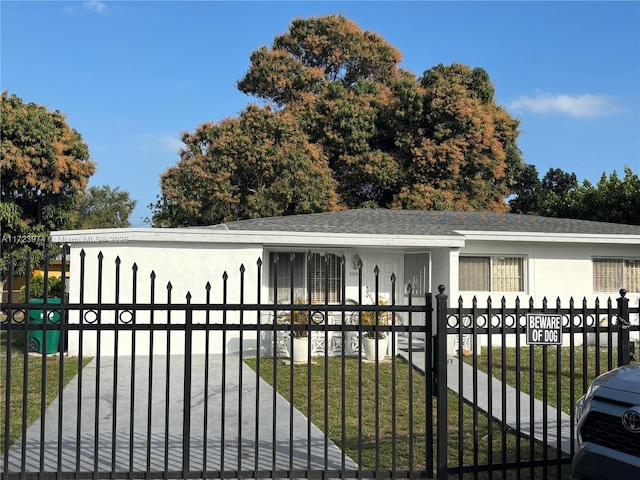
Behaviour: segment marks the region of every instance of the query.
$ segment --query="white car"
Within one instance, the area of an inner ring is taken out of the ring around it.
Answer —
[[[576,411],[578,434],[578,447],[573,460],[571,470],[571,480],[640,480],[640,365],[636,364],[617,368],[596,378],[582,398],[578,401]]]

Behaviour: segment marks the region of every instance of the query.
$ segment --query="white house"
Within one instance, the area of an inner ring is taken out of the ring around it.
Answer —
[[[495,303],[504,297],[510,305],[517,297],[527,302],[531,297],[538,306],[545,297],[553,303],[558,297],[565,305],[572,296],[577,301],[616,298],[624,287],[632,305],[637,305],[640,297],[640,226],[485,212],[457,212],[363,209],[336,212],[245,220],[205,227],[175,228],[136,228],[52,232],[53,242],[70,244],[70,302],[80,302],[80,281],[84,279],[83,302],[166,303],[169,295],[167,284],[171,281],[170,302],[185,303],[188,292],[192,303],[204,303],[207,298],[206,284],[210,285],[209,302],[223,302],[223,274],[226,274],[226,301],[236,303],[242,301],[246,303],[270,303],[276,298],[287,302],[292,287],[296,296],[321,301],[327,294],[330,302],[340,302],[343,285],[348,299],[367,298],[375,288],[373,270],[377,266],[380,272],[379,293],[384,298],[395,297],[397,303],[406,303],[406,285],[413,285],[414,304],[424,298],[424,292],[437,293],[437,285],[444,285],[452,303],[461,297],[467,302],[475,296],[483,304],[490,296]],[[294,261],[296,274],[290,286],[289,252],[299,252]],[[362,293],[358,291],[358,259],[363,263]],[[343,278],[339,265],[341,256],[346,257],[346,272]],[[329,282],[316,282],[322,271],[329,275]],[[273,259],[275,254],[287,260],[274,266]],[[311,252],[311,262],[305,263],[303,253]],[[119,277],[115,281],[116,259],[119,259]],[[396,276],[395,293],[390,280],[392,273]],[[155,276],[153,296],[151,290],[151,273]],[[324,254],[329,254],[327,264],[319,260]],[[98,282],[99,268],[103,279]],[[136,268],[134,293],[134,263]]]

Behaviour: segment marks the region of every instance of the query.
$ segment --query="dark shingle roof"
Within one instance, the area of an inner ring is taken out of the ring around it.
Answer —
[[[373,209],[359,209],[334,212],[243,220],[226,223],[228,230],[241,231],[272,231],[333,233],[346,234],[413,235],[456,235],[456,231],[515,232],[573,234],[595,234],[640,235],[640,226],[514,214],[486,212],[461,212]]]

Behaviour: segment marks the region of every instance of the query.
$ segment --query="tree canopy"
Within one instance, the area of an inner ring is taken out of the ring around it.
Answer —
[[[69,228],[73,219],[73,208],[78,195],[86,187],[89,177],[95,172],[95,164],[90,160],[88,147],[79,133],[68,125],[64,114],[59,111],[49,111],[43,106],[33,103],[25,103],[18,97],[5,91],[1,98],[1,112],[0,165],[1,187],[0,221],[2,242],[0,262],[0,279],[4,279],[7,272],[7,258],[12,254],[16,261],[14,266],[16,274],[24,274],[24,260],[26,252],[31,252],[33,265],[39,262],[50,230]]]
[[[131,226],[130,219],[131,214],[137,204],[136,200],[132,200],[128,192],[122,190],[118,187],[112,188],[107,185],[90,187],[80,194],[75,209],[75,217],[73,221],[73,229],[118,228]]]
[[[186,146],[181,152],[181,161],[160,177],[164,194],[154,219],[155,225],[166,226],[203,225],[225,221],[300,213],[308,213],[338,208],[331,172],[321,148],[310,144],[298,124],[288,112],[250,106],[236,119],[228,119],[218,123],[200,125],[194,133],[183,133],[182,140]]]
[[[620,178],[615,171],[608,176],[604,172],[595,186],[586,180],[580,185],[575,174],[552,168],[540,180],[535,166],[525,165],[517,176],[514,191],[515,197],[509,201],[511,212],[516,213],[589,220],[640,225],[640,178],[627,165],[624,178]]]
[[[568,203],[570,193],[574,191],[580,186],[575,173],[568,174],[560,169],[550,169],[541,180],[535,165],[525,165],[517,175],[513,190],[515,197],[508,202],[513,213],[558,217],[569,217],[571,213]]]
[[[252,53],[247,73],[238,81],[239,90],[264,102],[262,106],[250,105],[239,117],[199,125],[193,133],[183,133],[184,146],[179,162],[161,175],[161,196],[152,207],[154,224],[170,226],[206,224],[245,218],[368,207],[507,211],[506,199],[522,162],[517,143],[519,123],[494,101],[494,89],[486,71],[460,64],[440,65],[426,70],[421,77],[399,67],[401,53],[378,34],[361,29],[342,15],[331,15],[291,21],[288,32],[275,37],[271,47],[262,47]]]

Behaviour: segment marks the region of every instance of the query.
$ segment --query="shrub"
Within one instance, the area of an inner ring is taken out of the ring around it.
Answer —
[[[45,279],[43,275],[37,275],[32,277],[29,283],[30,290],[29,295],[30,299],[38,298],[39,299],[44,298]],[[60,298],[62,285],[59,277],[49,276],[47,284],[48,290],[48,298]],[[23,302],[26,300],[26,285],[20,288],[20,301]]]

